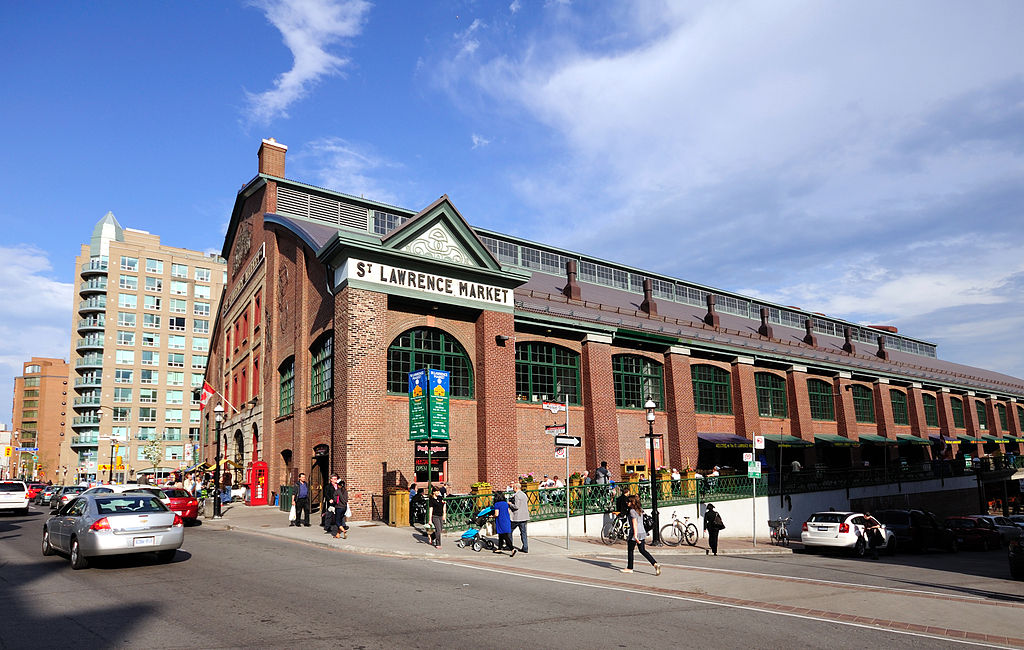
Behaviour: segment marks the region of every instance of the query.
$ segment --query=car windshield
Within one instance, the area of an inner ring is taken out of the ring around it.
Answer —
[[[69,494],[77,494],[82,492],[86,489],[81,486],[73,486],[65,488],[63,492]]]
[[[26,488],[23,483],[13,482],[0,482],[0,491],[11,492],[25,492]]]
[[[169,498],[187,498],[191,496],[189,492],[183,489],[177,488],[164,488],[163,491]]]
[[[843,523],[848,515],[846,513],[828,512],[824,512],[822,513],[814,513],[808,520],[809,522],[824,523]]]
[[[947,520],[946,525],[952,528],[963,528],[967,529],[976,527],[976,522],[972,520],[954,519],[950,519],[952,520]]]
[[[166,497],[164,491],[158,488],[137,488],[124,492],[124,494],[141,495],[150,495],[161,499]]]
[[[101,514],[142,513],[155,512],[162,512],[167,510],[159,500],[151,496],[138,496],[125,494],[115,497],[96,498],[97,511]]]
[[[881,523],[891,525],[909,525],[909,513],[896,511],[884,511],[876,514],[875,516],[879,521]]]

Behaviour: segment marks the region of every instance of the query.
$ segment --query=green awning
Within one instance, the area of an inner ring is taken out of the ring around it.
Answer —
[[[1016,442],[1016,439],[1011,438],[1007,436],[1001,436],[999,437],[991,435],[985,434],[980,437],[986,442],[1001,443],[1007,443]]]
[[[765,434],[764,437],[767,442],[771,442],[783,447],[809,447],[814,445],[813,441],[804,440],[795,436],[784,434]]]
[[[896,444],[896,440],[873,434],[861,434],[858,439],[861,443],[884,444]]]
[[[847,447],[858,446],[858,442],[842,436],[833,434],[815,434],[815,442],[829,445],[837,447]]]
[[[958,445],[962,442],[960,438],[956,437],[951,437],[931,436],[930,438],[931,440],[942,441],[950,445]],[[967,440],[973,441],[972,437]]]
[[[960,435],[956,437],[964,443],[968,443],[972,444],[980,442],[984,442],[984,440],[970,436]]]
[[[928,445],[932,443],[926,438],[922,438],[917,436],[904,434],[899,434],[897,437],[897,443],[901,445]]]

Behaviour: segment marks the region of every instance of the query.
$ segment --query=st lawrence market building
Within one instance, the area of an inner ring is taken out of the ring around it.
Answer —
[[[354,518],[375,517],[389,488],[417,482],[416,450],[410,441],[409,372],[426,368],[449,372],[449,441],[439,449],[439,470],[456,492],[479,480],[504,488],[522,474],[565,474],[565,460],[556,459],[547,426],[566,422],[566,414],[544,409],[544,402],[568,402],[568,434],[582,437],[582,448],[570,451],[570,470],[592,470],[604,460],[617,480],[623,463],[648,457],[646,401],[655,402],[655,464],[680,469],[732,468],[746,472],[742,457],[756,434],[768,439],[760,458],[770,474],[797,461],[805,468],[924,465],[936,458],[1020,454],[1024,440],[1024,380],[937,359],[935,345],[885,327],[869,327],[762,301],[471,226],[447,196],[416,212],[285,179],[286,146],[264,139],[258,151],[258,174],[238,192],[223,249],[229,275],[217,316],[207,379],[218,392],[204,410],[205,458],[213,460],[217,442],[213,405],[224,402],[219,451],[241,468],[265,460],[271,492],[305,471],[317,489],[335,472],[347,481]]]

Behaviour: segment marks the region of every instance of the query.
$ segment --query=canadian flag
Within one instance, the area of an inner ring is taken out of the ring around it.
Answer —
[[[212,386],[208,382],[204,382],[203,388],[200,397],[200,406],[201,410],[205,408],[206,405],[209,400],[216,392]]]

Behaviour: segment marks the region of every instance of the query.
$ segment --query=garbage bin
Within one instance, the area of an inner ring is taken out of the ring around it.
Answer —
[[[292,485],[280,485],[280,497],[278,503],[279,509],[284,512],[289,512],[291,508],[293,500],[294,486]]]
[[[394,488],[392,492],[389,496],[389,503],[387,517],[387,522],[389,526],[396,527],[400,526],[403,527],[409,525],[409,501],[408,490],[403,488]]]
[[[214,515],[213,497],[209,496],[204,499],[204,514],[206,519],[212,519]]]

